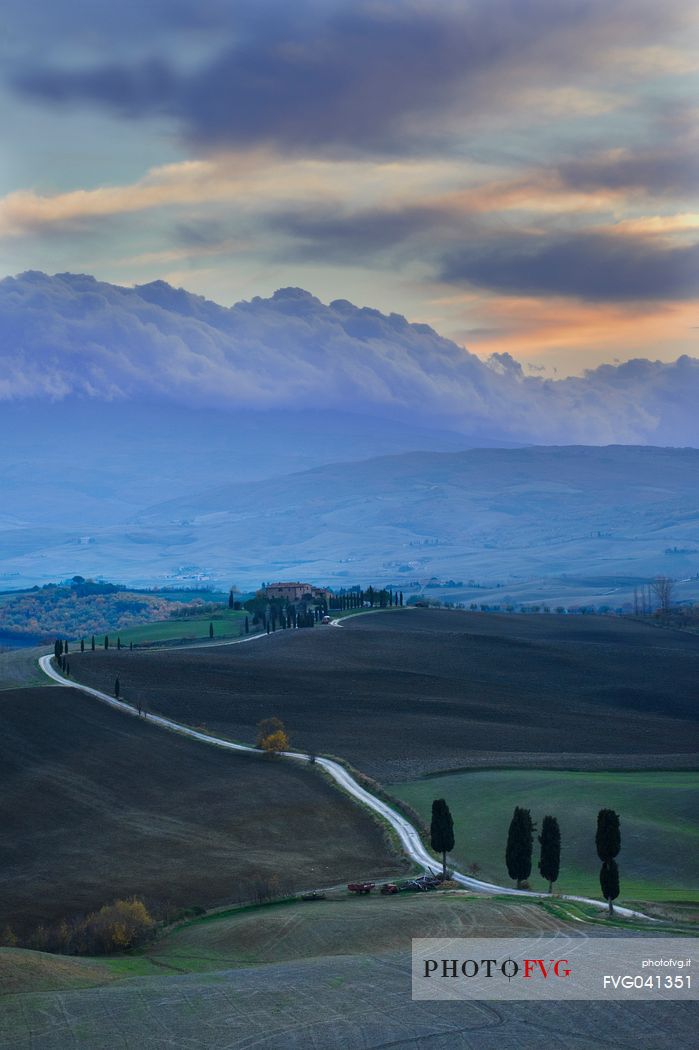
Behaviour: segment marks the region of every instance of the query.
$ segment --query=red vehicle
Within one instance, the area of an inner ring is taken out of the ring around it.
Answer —
[[[380,890],[381,894],[386,895],[391,895],[399,893],[399,887],[394,883],[387,883],[382,885]]]
[[[350,892],[358,894],[369,894],[375,886],[375,882],[361,882],[359,883],[351,883],[347,885],[347,888]]]

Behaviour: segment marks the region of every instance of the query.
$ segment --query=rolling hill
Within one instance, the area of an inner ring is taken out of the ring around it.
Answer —
[[[688,1002],[484,1002],[412,1001],[411,994],[410,936],[523,936],[550,949],[557,935],[569,949],[573,937],[614,935],[615,931],[558,919],[537,904],[449,897],[442,894],[276,906],[192,924],[163,938],[141,957],[68,967],[69,960],[46,955],[40,973],[26,973],[37,964],[24,953],[0,949],[0,972],[8,973],[14,993],[0,998],[0,1013],[7,1050],[61,1050],[68,1045],[110,1050],[114,1045],[164,1048],[179,1045],[227,1050],[232,1046],[270,1050],[384,1050],[388,1047],[428,1047],[435,1050],[532,1050],[542,1042],[562,1050],[593,1050],[609,1044],[610,1024],[615,1046],[669,1050],[690,1045],[696,1022],[695,1004]],[[94,987],[84,988],[91,975]]]
[[[379,828],[363,811],[313,771],[280,761],[266,763],[263,756],[236,755],[185,739],[114,712],[73,689],[27,688],[0,692],[0,765],[2,772],[0,819],[4,834],[0,930],[8,923],[17,933],[97,908],[117,897],[141,896],[154,903],[155,909],[219,905],[255,897],[257,885],[274,884],[277,892],[331,884],[351,877],[398,873],[404,863],[392,855]]]
[[[577,601],[615,606],[629,600],[634,585],[662,573],[684,581],[677,598],[699,597],[699,450],[628,446],[537,446],[533,447],[408,452],[313,467],[309,470],[255,481],[228,483],[185,493],[137,510],[128,520],[91,530],[88,540],[62,530],[52,538],[14,526],[0,536],[6,551],[4,565],[25,577],[40,573],[99,575],[107,565],[112,578],[160,582],[179,570],[202,573],[229,586],[232,579],[244,587],[256,587],[262,579],[305,578],[338,586],[368,581],[390,583],[410,593],[431,580],[464,583],[445,597],[499,603],[542,598],[566,606]]]
[[[689,578],[699,571],[699,450],[617,446],[597,448],[569,446],[408,453],[353,463],[335,464],[268,481],[220,487],[162,504],[139,513],[136,524],[147,533],[187,536],[205,563],[219,562],[236,550],[237,573],[260,579],[301,575],[328,581],[386,580],[409,589],[413,580],[472,580],[502,585],[501,604],[522,580],[560,576],[645,578],[661,573]]]
[[[398,781],[445,769],[504,767],[596,769],[696,769],[699,754],[695,692],[699,663],[699,637],[605,617],[507,616],[443,610],[405,609],[350,618],[343,627],[279,632],[261,644],[157,652],[104,650],[71,656],[71,676],[89,685],[109,692],[119,672],[123,698],[135,704],[140,698],[154,712],[246,743],[254,743],[256,722],[272,713],[283,719],[295,748],[339,755],[381,781]]]

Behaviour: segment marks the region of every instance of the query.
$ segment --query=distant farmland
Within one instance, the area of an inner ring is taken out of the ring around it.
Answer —
[[[142,895],[157,906],[214,906],[252,897],[261,883],[270,883],[278,892],[400,872],[405,863],[391,853],[380,827],[317,772],[284,760],[226,752],[176,736],[116,712],[72,689],[27,688],[0,692],[0,824],[4,830],[0,930],[7,922],[18,931],[88,910],[120,896]]]
[[[342,756],[372,775],[388,782],[404,780],[430,772],[467,767],[512,766],[603,769],[614,768],[697,768],[699,744],[695,694],[699,673],[699,638],[677,631],[656,629],[629,621],[599,617],[507,616],[437,610],[405,610],[352,618],[342,627],[280,633],[254,644],[161,653],[99,652],[71,657],[71,673],[90,685],[110,691],[117,671],[126,700],[144,699],[152,709],[189,724],[200,725],[245,742],[254,742],[256,722],[273,713],[285,720],[294,746]]]

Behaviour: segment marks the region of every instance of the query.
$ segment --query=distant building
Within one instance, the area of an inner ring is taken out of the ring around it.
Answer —
[[[293,603],[304,601],[329,601],[331,592],[325,589],[319,588],[309,583],[295,581],[293,582],[278,582],[267,585],[264,589],[265,595],[271,600],[281,600]]]

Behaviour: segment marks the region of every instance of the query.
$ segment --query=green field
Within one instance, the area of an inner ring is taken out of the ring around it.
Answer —
[[[118,955],[79,958],[20,949],[0,949],[0,980],[4,994],[104,984],[114,979],[181,973],[203,973],[324,957],[373,955],[410,950],[413,937],[445,937],[515,936],[533,933],[544,936],[579,932],[562,906],[560,915],[545,902],[502,897],[493,899],[471,895],[464,891],[424,894],[405,893],[387,898],[376,893],[367,897],[353,897],[342,887],[329,892],[326,900],[310,904],[291,899],[268,904],[237,907],[209,914],[163,931],[150,945]],[[585,932],[592,937],[603,932],[608,923],[599,924],[596,913]],[[584,921],[590,918],[585,912],[577,913]]]
[[[213,615],[158,621],[113,632],[112,641],[118,634],[123,644],[138,644],[184,640],[191,641],[205,641],[209,639],[209,626],[213,623],[215,639],[227,639],[237,637],[243,633],[245,616],[244,612],[225,609]]]
[[[404,893],[386,898],[378,893],[363,897],[351,896],[344,888],[329,892],[327,900],[312,903],[289,900],[270,905],[247,907],[195,919],[162,935],[153,944],[131,955],[132,972],[152,973],[155,966],[181,972],[201,972],[342,955],[363,956],[410,950],[412,937],[438,937],[517,936],[534,930],[546,936],[569,932],[576,927],[567,916],[553,916],[544,903],[508,898],[490,899],[471,895],[462,891],[425,894]],[[120,958],[107,961],[112,972],[119,972]],[[591,925],[588,932],[594,936],[597,927]]]
[[[699,901],[699,826],[695,818],[699,808],[699,773],[664,772],[597,773],[532,770],[497,770],[467,772],[424,778],[418,781],[391,785],[390,792],[413,807],[429,823],[432,800],[445,797],[454,818],[456,844],[451,861],[462,869],[474,861],[480,865],[483,878],[503,884],[509,883],[504,857],[509,821],[516,804],[531,809],[533,820],[540,826],[544,814],[558,817],[562,838],[561,874],[556,887],[557,891],[599,897],[598,862],[595,847],[596,816],[600,808],[613,808],[621,815],[622,847],[618,860],[621,877],[621,900]],[[538,847],[536,841],[530,886],[536,890],[547,888],[537,869]]]
[[[52,650],[48,645],[28,648],[0,651],[0,690],[6,690],[37,686],[49,686],[53,684],[41,670],[38,665],[39,656]]]

